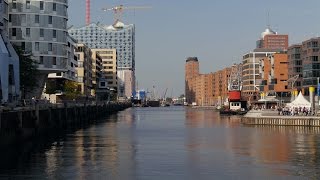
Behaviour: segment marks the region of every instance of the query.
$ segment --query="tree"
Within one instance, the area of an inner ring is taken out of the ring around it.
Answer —
[[[15,50],[19,57],[20,80],[20,89],[22,93],[22,97],[25,99],[26,94],[33,91],[38,85],[36,79],[39,74],[39,70],[37,68],[37,64],[38,64],[34,59],[33,61],[32,56],[31,54],[27,54],[22,48],[18,46],[14,46]]]
[[[46,82],[45,93],[48,94],[49,94],[49,101],[51,97],[50,98],[51,94],[55,94],[57,90],[56,82],[52,80],[48,79]]]
[[[80,93],[77,89],[77,85],[78,87],[77,83],[69,80],[67,80],[64,82],[64,86],[63,88],[65,95],[67,99],[76,99],[80,94]]]

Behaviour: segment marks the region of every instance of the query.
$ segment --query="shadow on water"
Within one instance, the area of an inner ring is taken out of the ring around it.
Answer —
[[[84,129],[90,128],[92,126],[101,124],[109,122],[116,122],[117,118],[117,114],[112,114],[103,118],[97,119],[90,122],[86,122],[76,125],[71,125],[65,129],[55,130],[49,130],[40,136],[34,137],[24,141],[20,140],[10,146],[4,145],[0,143],[0,174],[9,170],[23,168],[23,166],[28,166],[33,157],[33,153],[44,153],[50,149],[54,146],[58,148],[63,146],[64,143],[68,134],[72,134],[79,130]]]

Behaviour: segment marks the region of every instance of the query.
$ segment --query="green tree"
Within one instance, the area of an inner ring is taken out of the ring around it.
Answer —
[[[53,80],[48,79],[46,82],[45,93],[48,94],[49,94],[49,101],[50,99],[52,94],[55,94],[57,90],[56,82]]]
[[[78,84],[75,82],[68,80],[67,79],[64,83],[64,87],[63,88],[65,95],[67,99],[77,99],[75,98],[79,97],[80,93],[77,89]]]
[[[33,91],[38,85],[36,79],[39,74],[39,70],[36,68],[38,67],[37,64],[38,64],[34,59],[33,61],[32,56],[31,54],[27,54],[22,48],[18,46],[14,46],[15,49],[19,57],[20,80],[20,89],[22,93],[22,98],[25,98],[26,94]]]

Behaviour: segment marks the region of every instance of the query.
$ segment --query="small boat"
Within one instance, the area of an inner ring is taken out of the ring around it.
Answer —
[[[171,105],[168,103],[161,103],[162,108],[163,107],[167,107]]]

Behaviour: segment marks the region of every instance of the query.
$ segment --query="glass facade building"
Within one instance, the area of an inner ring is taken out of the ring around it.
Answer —
[[[89,48],[94,49],[116,49],[117,53],[117,70],[135,70],[135,29],[133,24],[125,25],[121,22],[117,22],[116,24],[110,26],[100,25],[94,23],[84,27],[78,28],[72,28],[68,30],[69,34],[80,42],[86,44]]]
[[[317,87],[317,80],[320,76],[320,39],[319,37],[317,38],[312,38],[308,40],[302,42],[302,53],[303,73],[303,87],[305,90],[305,92],[308,92],[307,88],[312,87],[318,88]]]

